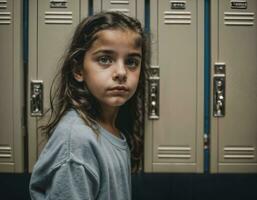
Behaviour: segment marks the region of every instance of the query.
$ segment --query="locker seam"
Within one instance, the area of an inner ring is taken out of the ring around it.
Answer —
[[[16,18],[14,16],[14,2],[12,2],[12,8],[11,12],[12,12],[11,16],[12,22],[11,20],[12,30],[12,39],[13,37],[12,44],[12,57],[13,55],[12,64],[12,79],[13,77],[12,86],[12,104],[11,108],[12,110],[12,121],[13,119],[12,126],[12,132],[14,133],[15,120],[14,105],[15,102],[14,97],[14,88],[15,81],[14,83],[15,78],[14,73],[15,65],[14,67],[15,62],[14,61],[15,49],[14,40],[15,36],[14,32],[16,31],[15,28],[14,23],[16,23]],[[13,135],[12,140],[12,145],[13,145],[11,154],[12,158],[12,162],[16,163],[15,162],[15,152],[14,150],[15,138]],[[16,168],[15,164],[14,166],[14,170]]]
[[[195,146],[196,144],[195,153],[195,163],[198,163],[198,148],[199,148],[197,144],[198,144],[197,139],[199,134],[198,133],[198,120],[199,122],[198,115],[198,100],[199,100],[198,96],[199,88],[198,90],[199,85],[198,76],[199,60],[198,55],[199,57],[199,42],[198,38],[199,30],[198,32],[199,27],[198,20],[199,20],[198,5],[199,7],[198,0],[196,2],[196,15],[195,13],[196,18],[195,22],[196,24],[196,49],[197,47],[196,55],[196,73],[195,71],[196,79],[196,94],[195,92],[196,97],[195,108],[196,106],[195,119],[196,119],[195,124]],[[191,153],[192,155],[192,150]]]
[[[38,15],[39,11],[38,0],[37,1],[37,19],[36,34],[36,47],[38,46],[38,30],[39,22],[38,24],[39,18],[39,13]],[[36,48],[36,79],[38,80],[38,67],[39,63],[38,58],[38,48]],[[38,140],[37,142],[38,136],[37,138],[38,134],[38,130],[36,130],[36,154],[38,157]],[[36,118],[35,117],[36,127],[38,127],[38,119]]]

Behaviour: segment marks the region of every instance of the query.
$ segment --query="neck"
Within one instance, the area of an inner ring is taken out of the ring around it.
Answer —
[[[120,137],[120,135],[119,131],[116,127],[115,123],[119,109],[118,111],[118,108],[111,108],[105,109],[107,108],[103,109],[102,110],[102,114],[98,121],[100,125],[114,135],[118,137]]]

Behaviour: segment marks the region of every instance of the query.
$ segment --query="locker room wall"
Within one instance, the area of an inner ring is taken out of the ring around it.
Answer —
[[[168,173],[162,174],[150,174],[152,173],[145,174],[144,173],[133,176],[133,200],[141,199],[195,199],[199,200],[204,199],[220,199],[218,200],[227,199],[257,199],[257,174],[252,174],[245,175],[239,174],[222,174],[218,175],[204,174],[172,174]],[[0,189],[1,199],[29,199],[28,186],[30,174],[26,173],[20,174],[4,174],[0,173]],[[210,0],[205,0],[205,5],[210,3]]]
[[[243,172],[248,173],[257,171],[256,157],[257,141],[256,125],[250,118],[254,119],[257,114],[256,106],[248,107],[248,112],[241,111],[241,115],[245,116],[244,125],[234,128],[225,128],[222,134],[214,130],[221,130],[221,122],[225,121],[223,127],[231,127],[234,118],[240,125],[240,117],[236,119],[238,106],[227,110],[227,114],[221,118],[211,117],[212,133],[208,130],[204,130],[204,102],[209,101],[217,93],[211,93],[210,99],[204,99],[204,68],[214,68],[204,61],[204,0],[186,1],[166,1],[148,0],[149,18],[149,24],[144,23],[144,1],[110,1],[96,0],[92,2],[92,13],[104,10],[120,11],[124,13],[138,18],[148,27],[152,38],[152,58],[150,84],[147,98],[149,107],[145,122],[145,157],[144,168],[146,172],[194,172],[203,173],[204,161],[211,157],[213,169],[215,158],[224,156],[225,160],[219,161],[219,167],[225,170],[211,170],[215,172]],[[28,119],[29,171],[32,171],[33,166],[44,144],[44,139],[37,128],[41,125],[41,113],[33,110],[31,100],[37,91],[37,87],[41,87],[42,113],[49,107],[49,91],[53,76],[56,72],[56,67],[65,47],[66,43],[70,38],[75,27],[82,18],[88,14],[88,0],[71,1],[63,7],[57,8],[47,1],[34,1],[30,0],[29,52],[27,112]],[[225,20],[231,16],[227,16],[223,9],[232,7],[232,1],[223,1],[224,5],[217,0],[212,2],[212,25],[210,30],[212,37],[216,31],[220,37],[226,29],[214,26],[217,17],[215,13],[225,14]],[[224,97],[222,104],[228,108],[235,104],[236,100],[226,101],[235,96],[236,80],[230,79],[233,70],[228,70],[227,77],[229,87],[224,83],[228,95]],[[254,36],[256,29],[254,18],[255,9],[256,5],[253,0],[248,0],[248,7],[241,8],[247,19],[252,17],[252,40],[256,40]],[[238,11],[229,13],[237,18],[232,18],[233,22],[229,22],[230,28],[241,15]],[[248,44],[242,52],[256,52],[256,42],[247,41],[252,44],[254,48],[248,49]],[[246,139],[242,140],[243,131],[233,134],[240,128],[251,132]],[[240,30],[251,29],[248,21],[242,26],[237,26]],[[257,96],[257,92],[253,91],[250,98],[252,106]],[[209,140],[212,146],[210,153],[204,155],[204,148],[209,149]],[[222,146],[221,144],[232,139],[235,141]],[[211,107],[217,107],[217,102],[213,102]],[[252,75],[253,85],[255,76],[254,69]],[[229,49],[233,42],[225,45]],[[209,131],[210,137],[204,138]],[[230,32],[230,37],[237,31]],[[221,140],[216,140],[219,133]],[[222,5],[216,9],[215,4]],[[243,92],[249,94],[245,87]],[[216,53],[213,49],[211,57]],[[256,65],[253,60],[252,69]],[[211,47],[216,46],[213,41]],[[224,137],[227,133],[232,135]],[[233,80],[235,84],[230,84]],[[251,161],[246,161],[250,157]],[[251,111],[251,115],[247,114]]]
[[[63,7],[57,8],[47,1],[29,1],[29,36],[28,56],[27,94],[26,105],[27,109],[29,169],[30,172],[42,147],[42,139],[37,129],[40,125],[40,113],[33,103],[35,96],[42,98],[42,113],[49,107],[49,96],[50,85],[59,60],[76,25],[84,17],[91,13],[103,10],[116,10],[137,17],[146,25],[152,36],[152,62],[151,69],[155,74],[150,79],[148,99],[149,109],[146,117],[145,136],[145,172],[203,172],[203,161],[208,159],[208,155],[203,158],[204,138],[209,130],[203,130],[203,99],[203,60],[204,32],[203,25],[204,13],[203,0],[188,1],[159,1],[155,0],[143,1],[132,0],[128,1],[97,1],[78,0],[70,2]],[[220,118],[212,117],[211,150],[210,155],[212,163],[212,172],[257,172],[256,155],[256,124],[253,119],[257,117],[257,110],[254,104],[257,97],[256,90],[246,86],[256,83],[255,70],[256,61],[250,52],[256,52],[256,27],[255,23],[256,1],[249,0],[242,12],[234,12],[231,1],[223,1],[224,5],[218,1],[212,1],[212,37],[216,37],[216,33],[221,37],[226,30],[215,26],[216,21],[221,21],[219,15],[215,15],[216,12],[224,13],[224,24],[232,30],[218,46],[221,48],[225,42],[234,35],[239,35],[233,39],[238,41],[241,34],[248,33],[253,38],[246,41],[240,55],[244,55],[245,63],[252,68],[243,69],[241,73],[247,72],[250,79],[245,80],[238,76],[236,81],[228,78],[236,74],[244,63],[242,62],[237,66],[238,70],[228,70],[226,89],[227,96],[223,97],[222,104],[226,106],[228,117],[224,116]],[[12,79],[17,82],[7,85],[14,85],[13,90],[5,90],[4,98],[9,97],[16,100],[1,98],[6,102],[14,102],[12,108],[16,108],[18,115],[13,115],[14,110],[10,109],[9,123],[13,121],[13,125],[8,125],[9,129],[15,130],[14,134],[1,134],[6,138],[2,138],[1,156],[7,156],[10,148],[17,161],[15,167],[19,165],[21,170],[23,163],[23,138],[21,125],[23,116],[15,120],[12,116],[22,115],[23,103],[23,89],[17,90],[18,87],[22,87],[23,74],[19,72],[18,64],[15,62],[16,69],[8,72],[11,80],[12,73],[21,79]],[[250,102],[244,106],[238,106],[237,99],[244,95],[248,95]],[[229,45],[239,49],[240,43],[231,42],[223,46],[228,47],[224,52],[229,51]],[[18,51],[20,42],[9,37],[10,43],[17,47],[14,52]],[[230,128],[234,118],[241,125],[235,129]],[[215,57],[216,44],[212,38],[213,57]],[[143,15],[145,8],[145,2],[151,15]],[[14,28],[21,32],[20,24],[18,20]],[[237,93],[231,91],[236,90],[238,81],[242,83]],[[9,136],[10,146],[3,146]],[[4,15],[1,27],[5,27],[6,18]],[[217,132],[223,124],[225,128],[222,133]],[[15,58],[10,56],[8,62],[19,60]],[[205,63],[205,69],[209,67],[214,68],[215,63],[210,66]],[[36,96],[37,90],[42,90],[42,95]],[[144,21],[144,16],[148,16],[148,25]],[[7,5],[12,9],[12,1],[10,0]],[[224,144],[232,138],[233,143]],[[215,80],[220,75],[212,74]],[[210,98],[211,100],[216,95],[215,91]],[[221,158],[224,155],[217,165],[217,157]],[[156,112],[159,116],[149,116]],[[218,171],[216,165],[224,169]],[[14,4],[13,9],[17,8],[19,4]],[[1,166],[5,165],[4,157]],[[208,140],[204,146],[208,148]],[[3,110],[5,102],[1,103]],[[212,107],[217,107],[214,101]],[[3,127],[9,124],[3,122]],[[239,139],[248,134],[243,140]],[[2,16],[8,12],[1,12]],[[232,135],[224,137],[227,133]],[[22,15],[18,11],[17,16]],[[237,29],[231,29],[234,25]],[[238,118],[237,112],[241,112]],[[93,6],[90,10],[88,5]],[[222,48],[217,50],[223,52]],[[9,170],[13,171],[11,165]],[[1,60],[5,62],[5,57]],[[156,94],[151,94],[154,90]],[[151,99],[153,95],[156,99]],[[210,99],[205,99],[205,103]],[[13,34],[4,34],[9,36]],[[244,120],[240,119],[242,115]]]

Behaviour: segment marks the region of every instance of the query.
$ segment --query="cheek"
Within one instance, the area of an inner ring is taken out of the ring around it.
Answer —
[[[88,68],[84,69],[83,76],[84,80],[87,84],[88,85],[93,85],[99,83],[99,81],[101,78],[100,73],[94,69],[96,67],[92,64],[90,64],[90,68]]]
[[[137,81],[138,83],[140,78],[141,73],[141,69],[139,69],[136,74],[135,78]]]
[[[131,78],[131,86],[132,84],[135,90],[136,90],[137,87],[139,82],[140,76],[140,69],[137,73],[133,74],[133,76]]]
[[[88,88],[93,94],[96,93],[101,93],[105,89],[108,82],[108,77],[107,73],[103,72],[96,71],[92,72],[93,71],[89,72],[84,76],[85,83],[86,83]]]
[[[98,90],[102,88],[102,84],[99,83],[101,83],[100,79],[101,80],[98,76],[89,76],[87,77],[86,77],[85,81],[90,91],[91,90]]]

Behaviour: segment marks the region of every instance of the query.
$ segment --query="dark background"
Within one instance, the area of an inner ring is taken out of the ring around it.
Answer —
[[[133,191],[133,200],[257,200],[257,174],[184,174],[150,174],[140,173],[142,174],[133,175],[132,179]],[[22,174],[0,174],[0,200],[29,200],[29,187],[30,174],[24,173]]]

